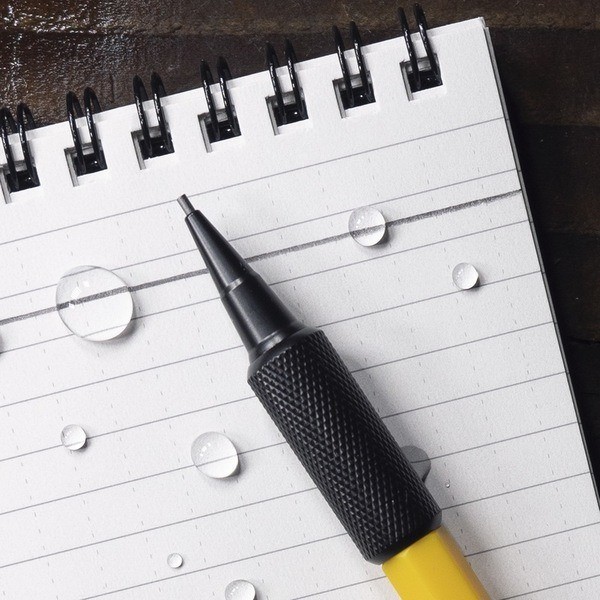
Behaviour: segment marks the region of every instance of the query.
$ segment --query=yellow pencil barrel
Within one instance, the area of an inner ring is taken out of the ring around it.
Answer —
[[[451,535],[443,526],[425,536],[383,564],[384,572],[400,596],[402,600],[491,600]]]

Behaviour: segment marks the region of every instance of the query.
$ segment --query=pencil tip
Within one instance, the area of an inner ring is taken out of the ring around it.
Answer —
[[[182,194],[177,200],[179,204],[183,210],[187,217],[191,212],[195,211],[193,206],[186,195]]]

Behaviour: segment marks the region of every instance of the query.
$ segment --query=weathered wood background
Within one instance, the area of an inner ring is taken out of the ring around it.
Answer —
[[[559,322],[596,473],[600,473],[600,0],[540,0],[534,3],[517,0],[427,0],[425,6],[431,27],[482,15],[490,26],[509,106]],[[161,73],[168,91],[175,92],[199,86],[199,62],[204,58],[214,65],[217,55],[226,55],[235,77],[264,68],[264,43],[269,40],[280,47],[284,37],[291,37],[301,60],[333,51],[331,24],[346,25],[351,18],[359,24],[365,44],[399,34],[395,2],[371,0],[144,0],[16,0],[0,4],[0,63],[0,101],[12,107],[20,100],[27,100],[41,125],[65,119],[65,93],[70,89],[80,94],[86,85],[93,86],[105,108],[132,103],[131,77],[137,73],[147,80],[152,69]]]

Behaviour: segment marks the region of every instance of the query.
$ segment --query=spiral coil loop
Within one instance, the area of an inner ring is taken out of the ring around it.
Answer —
[[[91,152],[85,152],[77,125],[77,119],[83,117],[84,113],[78,98],[74,92],[68,92],[66,99],[68,120],[73,140],[75,154],[73,161],[76,173],[79,176],[103,170],[107,168],[103,153],[100,146],[93,115],[101,111],[100,103],[93,89],[86,87],[84,91],[84,100],[85,114],[90,142]]]
[[[238,121],[230,97],[228,87],[228,82],[232,77],[227,61],[222,56],[217,59],[217,71],[223,106],[223,111],[217,111],[211,89],[211,85],[215,83],[211,70],[206,61],[201,61],[200,73],[208,110],[208,117],[205,121],[209,138],[211,143],[238,136],[241,134]]]
[[[6,164],[0,167],[0,173],[6,182],[4,189],[10,193],[38,186],[40,182],[30,150],[27,132],[36,127],[32,113],[25,103],[17,105],[17,120],[6,106],[0,110],[0,137],[6,158]],[[71,91],[66,94],[67,115],[74,146],[66,150],[76,177],[107,169],[107,165],[93,116],[102,111],[97,95],[92,88],[86,87],[83,94],[83,108],[76,94]],[[285,38],[284,47],[285,64],[289,78],[289,85],[284,88],[282,76],[277,73],[281,65],[276,51],[271,43],[266,43],[266,63],[273,89],[273,96],[266,99],[277,132],[277,127],[308,119],[307,107],[296,69],[297,59],[292,43]],[[206,114],[199,116],[208,150],[212,143],[242,135],[228,83],[233,78],[227,62],[221,55],[216,66],[222,108],[217,108],[211,86],[215,84],[211,69],[205,61],[201,61],[200,72],[207,108]],[[374,88],[363,55],[363,45],[357,24],[353,20],[348,27],[357,68],[351,71],[346,54],[346,48],[339,27],[333,26],[334,41],[342,78],[333,82],[343,114],[344,110],[375,102]],[[133,89],[140,130],[134,134],[142,161],[174,152],[173,142],[164,113],[161,99],[166,95],[165,87],[159,75],[154,71],[151,76],[151,90],[157,125],[151,127],[143,104],[150,99],[142,80],[137,74],[133,79]],[[440,66],[428,35],[429,27],[422,7],[417,2],[412,9],[424,52],[422,57],[417,56],[405,10],[398,8],[398,16],[408,58],[402,65],[409,94],[442,85]],[[18,133],[23,159],[16,160],[9,137]],[[83,142],[77,120],[85,117],[89,141]]]
[[[144,108],[143,103],[148,100],[148,95],[142,79],[137,75],[133,78],[133,87],[136,107],[140,125],[141,136],[139,141],[142,157],[146,159],[167,154],[174,152],[174,149],[171,138],[163,112],[161,100],[166,94],[165,88],[159,75],[154,71],[151,76],[151,88],[158,126],[159,133],[158,136],[152,136],[150,130]]]
[[[354,82],[349,70],[345,55],[345,46],[340,31],[336,25],[332,28],[338,57],[342,74],[342,81],[343,85],[339,89],[340,96],[345,109],[363,105],[374,102],[375,98],[372,85],[364,62],[362,51],[362,42],[358,28],[353,20],[350,24],[350,30],[358,72],[358,81]]]
[[[439,66],[431,45],[428,34],[428,27],[425,15],[422,7],[418,4],[414,4],[414,13],[422,43],[426,54],[426,60],[420,61],[417,56],[411,36],[410,30],[405,12],[403,8],[398,8],[398,15],[409,58],[407,73],[409,83],[412,91],[419,91],[442,85],[442,81]]]
[[[286,102],[277,73],[277,69],[280,65],[276,52],[271,43],[266,43],[266,61],[275,95],[273,105],[276,123],[279,126],[303,120],[308,118],[306,107],[298,80],[295,65],[297,61],[296,55],[293,46],[287,38],[284,43],[284,53],[292,89],[290,101]]]
[[[6,178],[10,193],[26,189],[39,186],[40,182],[32,160],[26,131],[36,127],[32,113],[26,104],[22,102],[17,107],[17,120],[16,123],[9,109],[4,106],[0,111],[0,135],[6,158],[8,171]],[[24,169],[18,169],[10,143],[9,136],[18,132],[22,152]]]

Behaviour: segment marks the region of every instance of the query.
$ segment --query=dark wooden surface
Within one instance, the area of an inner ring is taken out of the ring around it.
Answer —
[[[517,0],[428,0],[425,5],[431,26],[483,15],[491,29],[528,189],[568,360],[595,471],[600,474],[600,0],[549,0],[534,3]],[[335,23],[344,26],[352,18],[359,24],[365,44],[399,34],[394,2],[369,0],[259,0],[145,0],[14,0],[0,5],[0,79],[1,101],[12,107],[20,100],[26,100],[42,125],[65,119],[65,92],[72,89],[80,94],[86,85],[94,87],[105,108],[132,103],[131,78],[137,72],[147,80],[153,68],[161,73],[168,91],[175,92],[199,86],[199,62],[204,58],[214,64],[219,53],[226,56],[235,76],[264,69],[264,42],[280,44],[285,36],[290,36],[301,59],[333,52],[330,26]]]

